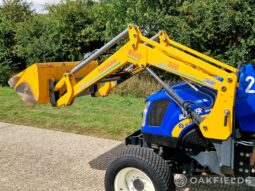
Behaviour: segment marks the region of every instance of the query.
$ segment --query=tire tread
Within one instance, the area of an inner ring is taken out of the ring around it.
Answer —
[[[155,153],[152,149],[133,146],[129,146],[121,152],[116,158],[115,160],[119,160],[124,157],[127,158],[135,158],[140,160],[146,165],[151,168],[154,173],[155,171],[155,176],[160,183],[160,191],[164,191],[175,190],[175,187],[173,181],[173,175],[170,168],[167,164],[162,157]]]

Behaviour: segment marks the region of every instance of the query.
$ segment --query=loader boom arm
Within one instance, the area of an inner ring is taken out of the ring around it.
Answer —
[[[79,96],[85,90],[96,86],[96,91],[98,95],[104,96],[108,95],[111,89],[116,86],[116,82],[120,82],[125,80],[137,73],[149,67],[155,67],[176,75],[196,83],[210,88],[217,91],[217,96],[211,112],[198,122],[199,127],[204,137],[215,139],[225,140],[232,134],[233,118],[233,109],[237,84],[236,69],[226,64],[193,50],[170,39],[164,31],[158,33],[159,43],[142,35],[138,27],[134,25],[129,25],[127,30],[124,31],[113,40],[100,49],[86,60],[82,62],[69,73],[65,73],[63,77],[55,86],[53,92],[59,92],[64,85],[66,88],[66,93],[62,94],[56,101],[56,106],[69,105],[73,103],[75,97]],[[75,73],[80,69],[99,56],[115,44],[129,35],[129,41],[124,44],[120,49],[110,56],[80,80],[76,82]],[[97,85],[101,82],[102,86]]]

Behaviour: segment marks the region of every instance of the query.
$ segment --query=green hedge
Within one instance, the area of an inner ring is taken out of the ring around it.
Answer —
[[[98,48],[125,28],[130,23],[135,23],[141,27],[143,34],[150,36],[154,34],[160,29],[165,29],[171,38],[183,44],[235,66],[240,62],[245,61],[253,62],[255,58],[255,16],[254,12],[255,8],[255,1],[249,0],[244,1],[236,0],[223,0],[219,1],[203,0],[133,0],[103,0],[98,2],[89,0],[75,0],[77,1],[66,0],[57,5],[50,5],[46,8],[49,12],[46,14],[38,14],[32,11],[29,4],[22,0],[3,1],[5,2],[0,7],[0,65],[3,71],[11,70],[11,72],[2,72],[6,77],[1,76],[0,84],[5,84],[9,74],[23,69],[27,66],[36,62],[55,61],[80,60],[86,52],[92,51]],[[171,78],[168,74],[162,73],[163,78]]]

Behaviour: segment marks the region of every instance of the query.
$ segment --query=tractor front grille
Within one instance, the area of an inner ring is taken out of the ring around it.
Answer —
[[[160,126],[162,122],[163,118],[168,107],[170,101],[168,100],[157,100],[159,101],[154,101],[151,107],[151,110],[149,112],[149,116],[148,125],[151,126]]]

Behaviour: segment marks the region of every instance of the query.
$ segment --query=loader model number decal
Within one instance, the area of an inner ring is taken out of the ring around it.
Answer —
[[[169,62],[167,65],[169,65],[167,66],[174,70],[178,70],[179,69],[179,65],[178,65],[174,63]]]
[[[140,60],[142,57],[142,55],[132,50],[129,50],[128,53],[128,57],[136,61],[140,61]]]
[[[254,88],[252,91],[252,86],[254,85],[255,81],[254,77],[250,76],[247,76],[245,79],[246,82],[250,82],[249,83],[246,89],[245,88],[245,93],[254,94],[255,92]]]
[[[103,68],[98,68],[98,72],[101,73],[105,72],[108,68],[112,67],[117,61],[118,60],[114,59],[110,61],[103,66],[101,67]]]

